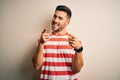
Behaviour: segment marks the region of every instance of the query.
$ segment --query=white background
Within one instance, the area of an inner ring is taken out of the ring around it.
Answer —
[[[35,48],[35,44],[37,40],[40,36],[42,30],[46,27],[48,27],[49,32],[50,30],[50,22],[54,12],[56,6],[60,4],[62,4],[66,5],[71,8],[73,14],[71,19],[71,23],[67,26],[67,30],[81,39],[84,47],[83,58],[84,56],[84,61],[85,63],[83,68],[79,74],[79,80],[120,80],[120,60],[119,62],[120,54],[120,0],[0,0],[0,80],[39,80],[39,71],[37,71],[32,67],[32,63],[31,61]]]

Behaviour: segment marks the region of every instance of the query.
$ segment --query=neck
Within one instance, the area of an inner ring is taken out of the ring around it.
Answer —
[[[63,35],[67,33],[66,29],[63,30],[58,32],[52,32],[56,35]]]

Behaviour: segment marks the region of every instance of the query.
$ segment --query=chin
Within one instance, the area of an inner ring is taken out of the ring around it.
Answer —
[[[51,29],[54,31],[58,31],[60,29],[54,28]]]
[[[53,29],[54,32],[59,32],[59,29]]]

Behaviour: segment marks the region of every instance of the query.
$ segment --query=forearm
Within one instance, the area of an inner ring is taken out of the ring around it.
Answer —
[[[43,51],[44,45],[39,43],[38,47],[37,48],[36,52],[33,57],[33,61],[32,59],[34,67],[37,71],[40,67],[41,68],[43,61]]]
[[[84,62],[83,61],[82,52],[76,52],[72,60],[72,70],[76,73],[80,72],[80,71],[83,66]]]

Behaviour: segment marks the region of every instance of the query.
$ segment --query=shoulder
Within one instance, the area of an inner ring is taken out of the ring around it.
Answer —
[[[68,37],[74,37],[81,41],[81,36],[80,35],[76,35],[71,33],[67,33]]]
[[[70,37],[76,37],[74,34],[68,33],[66,34]]]

